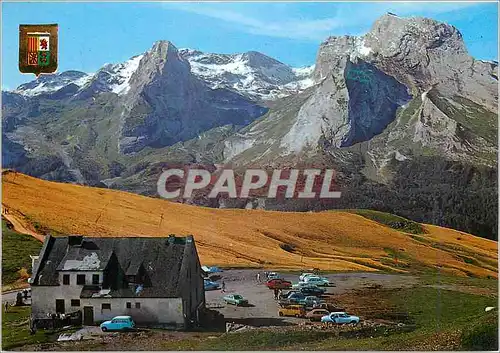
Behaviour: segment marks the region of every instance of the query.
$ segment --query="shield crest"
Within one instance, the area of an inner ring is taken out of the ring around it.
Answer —
[[[58,62],[57,58],[58,52],[58,24],[45,24],[43,25],[19,25],[19,70],[23,73],[32,73],[38,76],[44,73],[52,73],[56,72]]]

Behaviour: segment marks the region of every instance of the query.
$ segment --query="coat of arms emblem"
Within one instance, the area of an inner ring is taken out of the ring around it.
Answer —
[[[42,73],[54,73],[57,69],[58,39],[58,24],[48,24],[46,25],[19,25],[19,68],[22,73],[34,73],[37,77]]]

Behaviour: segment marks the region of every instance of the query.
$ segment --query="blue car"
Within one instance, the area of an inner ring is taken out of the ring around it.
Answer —
[[[117,316],[110,320],[106,321],[101,324],[100,327],[103,332],[110,331],[127,331],[134,330],[135,328],[135,323],[132,319],[131,316]]]
[[[210,290],[214,290],[219,289],[219,284],[216,282],[214,282],[209,280],[205,280],[204,283],[204,289],[205,291]]]
[[[356,316],[350,315],[344,312],[333,312],[329,314],[322,317],[321,320],[322,323],[343,324],[355,324],[359,323],[360,319],[360,318]]]

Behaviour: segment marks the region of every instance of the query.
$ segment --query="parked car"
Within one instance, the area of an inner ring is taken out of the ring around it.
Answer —
[[[220,286],[219,285],[217,282],[214,282],[210,280],[204,280],[204,290],[206,291],[210,290],[214,290],[219,289]]]
[[[210,274],[216,273],[223,272],[223,270],[215,266],[207,267],[209,266],[201,266],[201,268],[205,273]]]
[[[316,285],[311,283],[305,282],[299,282],[295,284],[292,284],[292,288],[297,289],[299,289],[305,287],[312,286],[316,286]]]
[[[305,299],[305,295],[303,293],[299,292],[293,292],[288,295],[287,299],[300,300]]]
[[[281,279],[271,279],[266,282],[266,286],[270,289],[287,289],[292,287],[292,283],[288,281]]]
[[[325,316],[329,315],[329,311],[325,309],[314,309],[306,313],[306,318],[310,319],[310,321],[321,321],[322,317]]]
[[[228,304],[232,304],[238,306],[247,305],[249,301],[239,294],[230,294],[225,296],[224,295],[223,300]]]
[[[305,299],[305,295],[301,293],[297,292],[292,292],[285,298],[278,301],[280,302],[278,302],[281,306],[285,305],[294,304],[298,304],[299,302],[300,301]]]
[[[324,294],[325,293],[325,289],[317,287],[318,286],[308,286],[300,289],[300,293],[301,293],[307,296],[313,295],[316,296],[320,296]]]
[[[103,332],[108,331],[127,331],[134,330],[135,328],[135,323],[131,317],[132,316],[116,316],[111,320],[105,321],[101,323],[100,327]]]
[[[318,286],[329,286],[330,284],[330,283],[328,279],[324,277],[314,276],[309,276],[305,278],[303,282],[310,284],[314,284]]]
[[[329,312],[337,312],[344,311],[345,309],[341,307],[334,305],[336,304],[330,303],[322,302],[313,309],[324,309],[328,311]]]
[[[284,299],[288,298],[289,295],[293,293],[301,293],[297,290],[291,289],[293,290],[285,291],[287,292],[283,291],[280,295],[280,299]]]
[[[305,308],[301,305],[290,305],[280,308],[278,312],[279,316],[290,316],[301,317],[305,317],[306,313]]]
[[[333,312],[327,315],[326,315],[321,318],[321,322],[326,323],[344,324],[347,323],[359,323],[360,319],[356,316],[349,315],[345,312]]]
[[[317,306],[325,301],[315,296],[307,296],[303,299],[298,301],[299,304],[302,304],[306,306],[311,308]]]
[[[306,277],[310,276],[314,276],[316,274],[312,273],[304,273],[299,276],[299,281],[303,282],[304,281]]]
[[[281,278],[279,274],[275,272],[270,272],[269,274],[268,272],[267,278],[268,280],[275,279],[279,279]]]

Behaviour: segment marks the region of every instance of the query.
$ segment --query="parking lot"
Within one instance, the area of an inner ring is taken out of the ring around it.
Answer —
[[[304,319],[289,317],[279,317],[278,312],[279,306],[273,295],[273,291],[266,287],[264,279],[264,271],[243,269],[245,270],[227,270],[218,274],[222,277],[216,281],[220,283],[224,280],[226,287],[225,294],[221,290],[205,291],[207,306],[212,307],[225,316],[227,322],[243,323],[254,326],[270,326],[291,325],[303,322]],[[324,299],[335,304],[335,295],[342,294],[354,289],[360,289],[372,286],[381,286],[388,289],[395,288],[410,287],[416,283],[416,278],[411,276],[391,274],[361,273],[345,273],[327,274],[323,273],[320,275],[328,278],[332,286],[326,288]],[[236,294],[240,294],[249,301],[249,305],[244,307],[225,304],[222,297],[227,294]],[[297,283],[299,274],[293,273],[277,272],[286,280]],[[257,275],[260,271],[262,283],[257,283]]]

